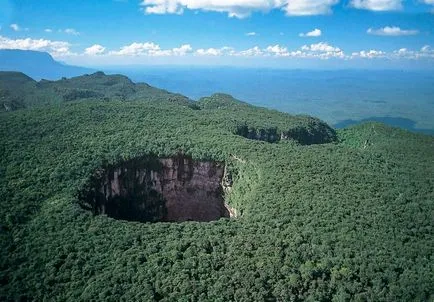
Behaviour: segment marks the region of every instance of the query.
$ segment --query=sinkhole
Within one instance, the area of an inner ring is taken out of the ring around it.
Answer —
[[[189,156],[181,154],[173,157],[161,158],[154,156],[149,156],[137,158],[100,168],[94,174],[86,187],[79,194],[79,200],[82,207],[91,211],[96,215],[105,215],[117,219],[144,222],[172,222],[195,221],[207,222],[236,216],[236,210],[225,204],[225,193],[229,191],[232,185],[232,180],[223,162],[194,160]]]

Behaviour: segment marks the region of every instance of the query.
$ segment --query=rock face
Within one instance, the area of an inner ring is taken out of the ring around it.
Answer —
[[[280,141],[290,140],[294,140],[302,145],[321,144],[333,142],[337,140],[337,136],[335,130],[330,127],[326,124],[316,119],[311,118],[310,124],[303,126],[299,126],[291,128],[285,131],[279,130],[275,127],[267,128],[258,128],[245,125],[239,125],[234,133],[236,134],[249,139],[263,141],[271,143],[276,143]]]
[[[207,161],[196,161],[184,154],[169,158],[160,158],[152,157],[135,159],[99,170],[93,178],[91,188],[81,194],[81,201],[84,206],[90,209],[96,214],[106,214],[111,217],[119,219],[148,222],[165,221],[212,221],[224,217],[232,217],[236,211],[226,206],[224,200],[224,192],[222,182],[225,171],[224,163]]]
[[[246,125],[242,125],[237,127],[236,134],[244,137],[250,139],[264,141],[271,143],[273,143],[278,142],[281,138],[278,133],[277,128],[272,128],[258,129],[253,127],[249,127]]]

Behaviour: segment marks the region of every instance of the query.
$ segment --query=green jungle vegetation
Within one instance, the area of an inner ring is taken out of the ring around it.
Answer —
[[[168,100],[187,103],[191,100],[181,95],[172,93],[152,87],[146,84],[135,84],[125,76],[119,75],[106,76],[103,72],[97,72],[93,74],[55,81],[42,80],[38,82],[24,74],[19,72],[0,72],[0,101],[2,105],[0,110],[7,111],[38,105],[57,104],[71,101],[87,99],[122,100],[132,100],[145,98],[150,101],[166,101]]]
[[[142,84],[135,84],[122,76],[107,76],[101,73],[56,81],[34,81],[21,73],[0,73],[0,99],[4,110],[0,114],[0,254],[0,300],[43,301],[404,301],[434,301],[434,138],[375,123],[369,123],[336,131],[320,120],[305,116],[294,116],[248,105],[221,93],[194,102],[185,97]],[[233,186],[225,201],[239,212],[238,218],[223,218],[214,222],[148,223],[118,220],[102,215],[96,215],[80,206],[78,196],[98,168],[153,154],[163,158],[182,153],[195,159],[224,161],[232,171]]]

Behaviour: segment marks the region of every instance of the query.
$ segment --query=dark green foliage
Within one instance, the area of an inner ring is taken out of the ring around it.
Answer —
[[[275,129],[304,137],[317,128],[325,129],[323,140],[334,141],[334,132],[313,118],[289,115],[255,107],[219,95],[200,101],[195,110],[184,103],[149,95],[127,102],[113,97],[119,87],[105,100],[61,102],[56,106],[41,106],[0,114],[0,243],[0,300],[139,301],[430,301],[434,299],[434,189],[434,138],[372,123],[338,131],[339,143],[304,146],[290,141],[272,144],[248,139],[235,134],[238,126],[244,124],[256,129]],[[206,223],[145,223],[117,220],[104,216],[96,216],[79,206],[77,195],[97,168],[150,154],[169,157],[180,152],[202,159],[225,161],[233,172],[233,187],[226,201],[240,211],[241,217]],[[98,83],[95,89],[83,82],[79,87],[65,84],[64,88],[85,89],[101,92],[100,86],[113,87],[95,75],[88,78]]]
[[[103,95],[97,92],[91,90],[81,89],[72,89],[67,92],[63,94],[63,100],[67,102],[76,100],[90,98],[94,98],[103,97]]]
[[[17,72],[0,72],[0,111],[11,111],[26,107],[25,106],[25,102],[21,90],[33,89],[35,86],[35,81],[29,77],[21,73]]]
[[[23,108],[25,107],[23,99],[20,98],[11,94],[8,90],[2,90],[0,87],[0,101],[3,107],[0,111],[11,111]]]
[[[37,83],[35,81],[26,75],[22,73],[18,72],[0,72],[0,87],[4,89],[8,88],[9,89],[13,90],[17,90],[25,85]]]
[[[42,80],[38,82],[19,72],[0,72],[0,102],[7,104],[14,104],[8,107],[3,105],[1,111],[9,111],[25,107],[31,107],[37,105],[57,104],[65,102],[90,99],[120,100],[125,101],[145,99],[148,101],[166,101],[177,102],[187,106],[193,106],[194,102],[181,95],[168,92],[142,83],[136,84],[126,77],[121,75],[106,75],[100,71],[93,74],[75,77],[70,79],[63,78],[57,81]]]

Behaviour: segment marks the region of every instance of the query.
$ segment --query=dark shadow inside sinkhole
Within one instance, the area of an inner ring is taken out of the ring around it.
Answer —
[[[116,219],[143,222],[170,222],[199,221],[206,222],[234,216],[235,210],[231,208],[225,203],[224,194],[231,185],[231,181],[225,170],[224,162],[208,161],[197,161],[186,155],[178,155],[173,157],[161,158],[150,156],[138,158],[99,168],[94,174],[86,188],[79,193],[80,205],[98,215],[102,214]]]

